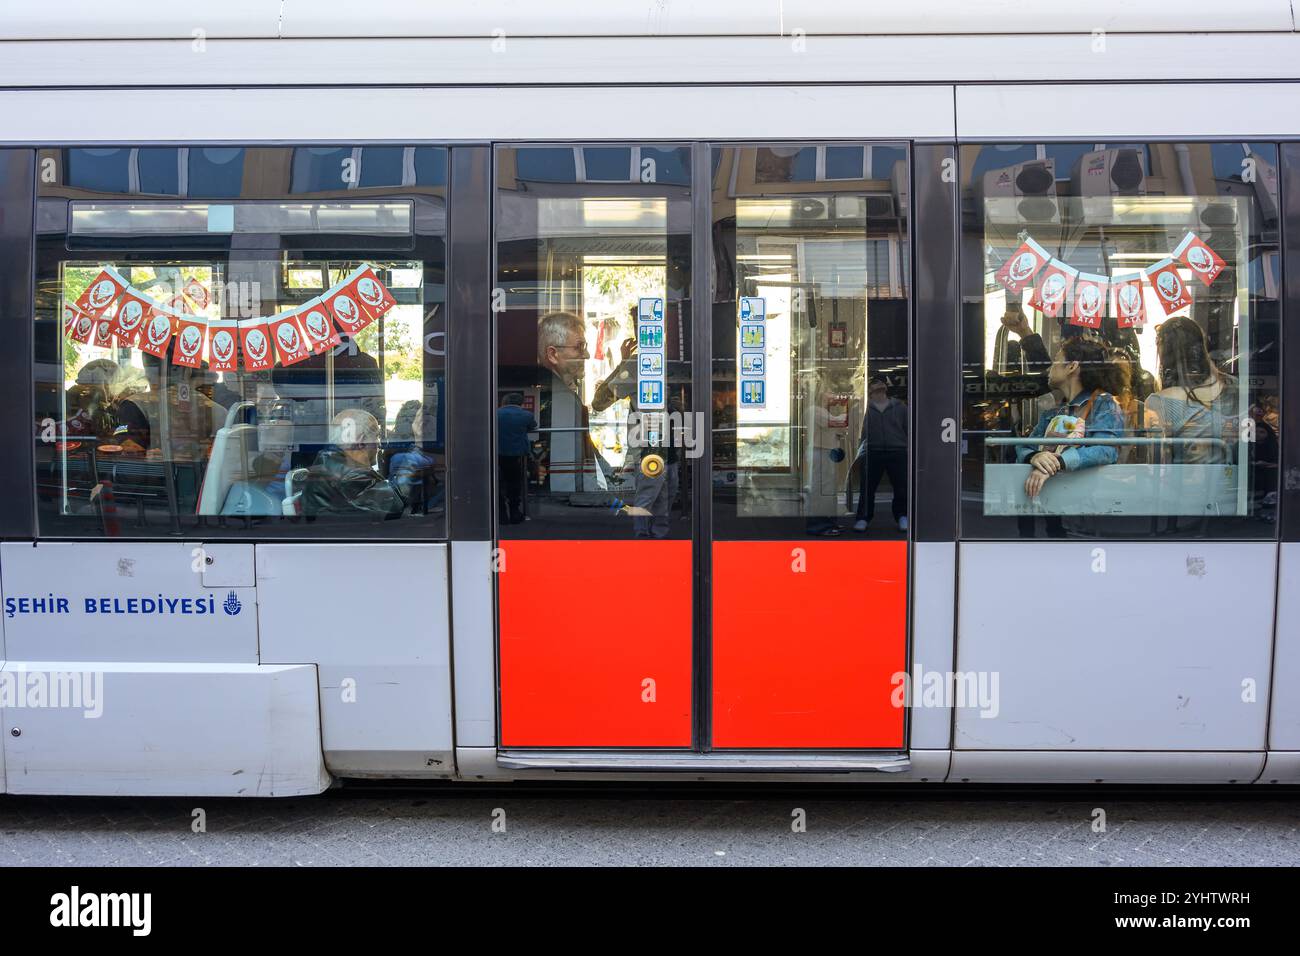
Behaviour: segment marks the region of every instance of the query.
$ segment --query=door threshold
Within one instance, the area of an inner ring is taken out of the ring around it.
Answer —
[[[775,773],[784,772],[872,772],[893,773],[906,771],[911,767],[907,752],[843,753],[812,753],[792,751],[742,751],[699,753],[683,752],[568,750],[497,750],[497,766],[507,769],[542,769],[562,771],[669,772],[725,773],[734,772]]]

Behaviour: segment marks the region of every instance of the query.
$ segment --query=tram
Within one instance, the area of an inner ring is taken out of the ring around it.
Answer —
[[[824,0],[669,4],[450,5],[236,0],[203,15],[151,0],[123,7],[83,1],[10,10],[0,32],[0,432],[8,452],[0,461],[0,783],[13,794],[293,796],[361,780],[1300,784],[1300,435],[1299,336],[1284,327],[1300,313],[1300,27],[1287,0],[1067,5],[941,0],[919,13]]]

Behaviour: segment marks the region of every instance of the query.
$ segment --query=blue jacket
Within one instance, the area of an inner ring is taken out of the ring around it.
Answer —
[[[532,414],[519,405],[506,405],[497,409],[498,454],[505,456],[527,456],[532,449],[527,436],[529,432],[537,429],[538,425]]]
[[[1109,393],[1099,392],[1088,413],[1085,425],[1085,438],[1120,438],[1124,431],[1124,419],[1118,405]],[[1064,468],[1068,471],[1115,463],[1118,459],[1118,445],[1065,445],[1061,455]],[[1048,425],[1056,415],[1077,415],[1093,393],[1084,390],[1070,401],[1043,413],[1029,437],[1044,437]],[[1024,463],[1042,449],[1037,444],[1017,445],[1017,461]]]

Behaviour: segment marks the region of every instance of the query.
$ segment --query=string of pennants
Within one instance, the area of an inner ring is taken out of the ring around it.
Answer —
[[[277,362],[288,367],[341,344],[340,330],[354,336],[397,304],[370,264],[362,265],[327,292],[291,310],[269,316],[244,319],[215,319],[196,314],[193,307],[206,308],[211,299],[207,288],[193,278],[163,305],[140,292],[112,267],[103,268],[74,304],[64,304],[64,334],[78,342],[105,347],[115,344],[139,349],[162,359],[171,352],[173,364],[199,368],[206,354],[211,371],[237,372],[241,358],[244,372],[268,370]]]
[[[1147,318],[1142,286],[1144,279],[1150,285],[1167,316],[1191,304],[1193,297],[1178,272],[1178,263],[1183,264],[1208,288],[1227,266],[1224,260],[1190,230],[1171,254],[1143,270],[1109,276],[1081,272],[1049,254],[1029,236],[995,274],[995,279],[1011,293],[1017,295],[1032,287],[1029,306],[1046,316],[1054,318],[1061,316],[1068,302],[1071,306],[1069,324],[1095,329],[1100,328],[1109,296],[1118,327],[1125,328],[1143,326]]]

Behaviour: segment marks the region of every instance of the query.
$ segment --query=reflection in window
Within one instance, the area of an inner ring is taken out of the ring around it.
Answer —
[[[294,185],[322,186],[324,172],[365,149],[266,150],[255,202],[206,200],[243,191],[244,149],[183,147],[114,150],[93,160],[126,160],[134,191],[203,192],[202,198],[105,202],[91,186],[60,183],[39,201],[66,207],[73,232],[45,245],[37,260],[35,412],[49,427],[35,449],[40,529],[43,535],[441,538],[445,524],[443,274],[440,206],[396,191],[357,202],[289,200]],[[378,153],[370,169],[379,180],[413,173],[419,155],[430,177],[445,176],[446,149],[398,147]],[[241,236],[293,236],[293,252],[259,252]],[[334,250],[347,235],[349,251],[310,251],[315,245]]]
[[[1142,144],[1106,147],[1048,146],[1048,159],[1075,158],[1071,176],[1039,180],[1023,148],[968,147],[963,150],[964,188],[972,201],[964,220],[967,262],[967,303],[978,289],[980,307],[966,306],[964,522],[968,532],[1062,535],[1137,533],[1210,534],[1218,523],[1248,535],[1266,533],[1276,508],[1278,420],[1275,347],[1276,241],[1261,231],[1276,203],[1274,187],[1244,188],[1239,175],[1250,152],[1240,144]],[[1276,162],[1276,149],[1262,146],[1263,162]]]
[[[504,291],[504,310],[497,312],[498,382],[497,410],[499,521],[502,537],[689,537],[689,492],[682,420],[691,410],[689,348],[690,196],[675,180],[689,181],[689,148],[641,146],[612,147],[502,148],[497,151],[499,189],[495,201],[498,284]],[[638,317],[647,310],[659,318],[643,328]],[[655,403],[641,388],[643,381],[653,381]]]
[[[904,536],[907,530],[907,292],[901,274],[906,236],[906,175],[877,184],[864,181],[875,151],[906,168],[904,148],[872,145],[720,148],[714,195],[714,218],[719,245],[735,254],[717,259],[719,296],[730,296],[736,319],[728,340],[714,339],[714,511],[716,532],[723,537]],[[773,192],[773,185],[817,181],[824,185]],[[801,162],[811,177],[797,181]]]

